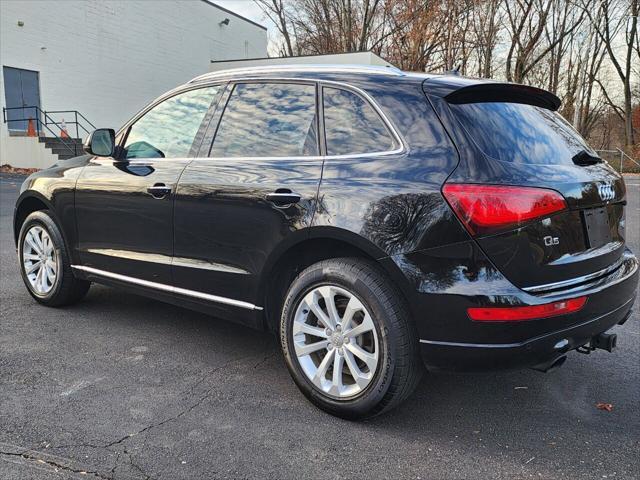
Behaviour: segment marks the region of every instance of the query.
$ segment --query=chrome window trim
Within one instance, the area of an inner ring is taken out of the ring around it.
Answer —
[[[120,163],[125,163],[138,166],[152,166],[159,161],[164,163],[171,162],[178,164],[187,164],[193,161],[194,158],[187,157],[165,158],[160,157],[150,158],[115,159],[111,157],[96,157],[92,159],[93,163],[107,164]]]
[[[138,285],[163,291],[170,293],[192,297],[209,301],[251,310],[260,311],[264,309],[251,303],[192,290],[182,288],[150,281],[89,267],[80,265],[71,265],[72,268],[96,275]]]
[[[562,281],[527,287],[523,287],[522,290],[531,293],[543,292],[543,291],[560,289],[585,282],[608,274],[620,267],[623,262],[624,258],[620,258],[617,262],[605,268],[587,275],[582,276]]]
[[[362,97],[374,110],[378,115],[398,146],[396,149],[376,152],[370,152],[359,154],[337,155],[301,156],[293,156],[271,157],[259,156],[237,157],[200,157],[195,159],[196,163],[202,160],[225,161],[239,160],[243,161],[264,160],[333,160],[378,157],[383,156],[404,154],[408,152],[407,144],[394,125],[377,103],[368,93],[358,87],[353,86],[347,83],[336,81],[313,78],[275,77],[249,77],[238,79],[230,79],[228,83],[259,82],[293,82],[297,83],[306,82],[315,82],[321,87],[325,85],[351,91]]]
[[[379,152],[370,152],[362,154],[330,155],[325,156],[326,159],[333,159],[356,158],[388,155],[401,154],[407,150],[406,144],[403,138],[397,130],[394,125],[374,99],[366,92],[359,88],[342,82],[319,80],[320,87],[327,85],[332,86],[356,93],[364,99],[374,110],[379,116],[387,129],[394,139],[398,146],[396,149]],[[326,131],[325,133],[325,143],[326,141]]]

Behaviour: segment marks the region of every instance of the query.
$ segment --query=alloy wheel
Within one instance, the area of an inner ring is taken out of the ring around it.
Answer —
[[[34,292],[39,295],[46,295],[54,288],[58,274],[58,265],[56,249],[54,244],[48,232],[42,226],[34,225],[26,233],[23,240],[22,249],[22,260],[24,272]]]
[[[296,356],[302,370],[315,387],[328,396],[343,399],[359,395],[370,385],[378,366],[380,348],[376,328],[369,311],[356,296],[344,288],[334,285],[323,285],[310,290],[300,301],[295,313],[293,324],[293,342]]]

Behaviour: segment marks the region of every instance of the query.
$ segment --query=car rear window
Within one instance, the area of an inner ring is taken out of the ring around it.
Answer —
[[[502,161],[535,164],[573,164],[572,157],[585,150],[592,155],[596,155],[577,132],[556,112],[541,107],[516,103],[487,102],[479,103],[451,104],[450,108],[475,142],[486,155]]]

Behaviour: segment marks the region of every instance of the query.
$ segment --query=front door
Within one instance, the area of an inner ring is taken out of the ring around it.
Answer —
[[[130,281],[141,280],[157,283],[156,287],[171,284],[171,263],[173,252],[173,217],[175,192],[180,175],[193,156],[192,151],[196,136],[220,87],[207,87],[187,91],[171,97],[154,106],[132,124],[125,132],[116,158],[94,157],[83,170],[76,186],[76,207],[79,255],[83,266],[94,269],[93,273],[105,275],[114,274],[130,277]]]
[[[7,108],[6,115],[9,130],[16,131],[27,131],[29,117],[36,121],[38,118],[38,110],[40,106],[39,81],[39,73],[35,71],[21,69],[3,66],[3,74],[6,106]]]
[[[210,152],[208,144],[201,158],[197,158],[186,167],[178,185],[175,212],[175,245],[173,276],[176,287],[206,293],[209,306],[219,305],[218,315],[248,324],[257,321],[251,311],[264,306],[257,297],[258,283],[265,266],[276,250],[306,233],[301,230],[311,224],[322,167],[322,159],[319,154],[316,84],[309,83],[239,83],[228,87],[219,105],[226,104],[220,120],[219,108],[210,126],[210,130],[217,131]]]

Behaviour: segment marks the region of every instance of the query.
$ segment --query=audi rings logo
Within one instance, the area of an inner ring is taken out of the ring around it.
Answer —
[[[600,196],[603,201],[609,201],[615,198],[615,191],[613,185],[614,184],[608,183],[605,184],[599,184],[598,187],[598,191]]]

